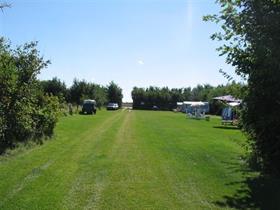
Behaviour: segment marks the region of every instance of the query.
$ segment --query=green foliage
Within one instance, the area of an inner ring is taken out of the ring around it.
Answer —
[[[74,79],[73,84],[70,89],[69,92],[70,98],[70,102],[75,104],[77,105],[81,105],[82,101],[82,98],[85,92],[86,92],[86,88],[87,84],[85,81],[80,81],[76,79]]]
[[[101,85],[89,82],[82,80],[74,79],[73,83],[70,88],[67,88],[64,82],[59,79],[55,77],[51,80],[40,81],[40,85],[42,90],[44,94],[50,94],[58,97],[60,102],[61,106],[66,107],[65,102],[75,104],[77,107],[82,104],[84,99],[93,99],[97,102],[97,107],[100,108],[108,103],[112,101],[118,103],[120,107],[122,103],[122,90],[116,83],[112,82],[106,87]]]
[[[135,109],[152,109],[154,105],[155,106],[158,106],[159,109],[164,110],[170,110],[175,107],[177,102],[180,101],[184,100],[184,93],[182,89],[171,89],[171,90],[167,87],[162,88],[156,87],[151,86],[151,87],[144,89],[145,88],[140,88],[134,87],[132,91],[133,107]]]
[[[84,80],[80,81],[76,79],[74,79],[73,83],[68,92],[69,92],[69,97],[67,100],[68,102],[76,104],[77,106],[82,104],[83,100],[88,99],[92,99],[96,100],[97,106],[99,108],[103,106],[107,103],[107,95],[106,88],[100,85],[92,83],[87,82]]]
[[[38,136],[47,135],[51,134],[56,120],[55,117],[56,109],[49,104],[51,100],[40,99],[40,87],[38,83],[37,76],[42,68],[44,68],[51,62],[43,60],[36,48],[37,42],[31,42],[15,49],[11,49],[10,45],[2,37],[0,40],[0,127],[0,154],[4,151],[6,147],[13,147],[18,142],[25,142]],[[38,130],[41,125],[42,130]]]
[[[59,113],[60,112],[59,99],[57,96],[47,95],[41,95],[38,99],[38,101],[36,111],[32,116],[36,126],[35,133],[36,131],[35,135],[36,139],[39,139],[44,136],[51,136],[55,127],[56,123],[58,119]]]
[[[136,109],[152,109],[153,106],[158,106],[159,109],[164,110],[171,110],[177,107],[177,102],[188,101],[210,101],[210,112],[213,114],[219,114],[222,108],[221,104],[217,104],[216,102],[211,99],[214,97],[224,95],[232,95],[237,98],[244,98],[242,93],[245,88],[244,84],[237,83],[233,81],[232,83],[225,85],[221,85],[214,87],[208,84],[202,85],[198,85],[193,88],[174,88],[170,89],[167,87],[162,88],[156,87],[142,88],[134,87],[132,91],[133,107]]]
[[[122,105],[122,99],[123,97],[122,90],[117,84],[112,81],[111,81],[109,85],[107,87],[107,92],[108,102],[117,103],[118,103],[119,107],[123,106]]]
[[[249,136],[251,148],[259,161],[262,165],[265,171],[280,174],[280,132],[279,128],[280,124],[280,108],[279,104],[280,92],[280,85],[279,81],[280,77],[280,53],[279,49],[280,43],[280,2],[275,0],[262,1],[260,0],[220,0],[216,1],[221,5],[221,11],[219,15],[209,15],[203,19],[213,21],[220,24],[222,31],[214,34],[211,38],[223,41],[223,45],[218,49],[221,55],[226,55],[226,61],[234,66],[237,74],[247,79],[248,85],[244,101],[246,105],[242,115],[244,129]]]
[[[64,82],[63,82],[59,79],[56,77],[55,76],[52,80],[48,80],[40,81],[41,87],[42,87],[42,91],[46,94],[50,94],[59,98],[60,103],[61,103],[65,102],[68,92],[67,93],[67,88]]]

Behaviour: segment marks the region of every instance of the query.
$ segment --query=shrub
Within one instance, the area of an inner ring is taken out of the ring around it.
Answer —
[[[37,44],[36,42],[26,44],[13,50],[7,42],[2,38],[0,38],[0,153],[4,152],[6,148],[15,146],[19,142],[25,142],[31,139],[35,139],[47,135],[51,135],[57,119],[58,107],[58,98],[51,96],[44,96],[41,91],[37,77],[40,72],[40,70],[48,65],[50,61],[44,61],[36,48]]]
[[[35,112],[32,116],[36,126],[35,133],[36,131],[35,136],[34,134],[35,139],[39,139],[45,136],[50,136],[53,134],[53,130],[57,122],[60,111],[59,98],[56,96],[48,95],[44,95],[40,97],[39,96],[38,105]]]

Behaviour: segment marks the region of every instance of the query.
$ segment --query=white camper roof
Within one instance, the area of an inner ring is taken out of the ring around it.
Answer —
[[[197,101],[184,101],[183,104],[194,106],[202,106],[206,104],[205,102]]]
[[[96,101],[91,99],[87,99],[82,102],[87,103],[91,103],[96,104]]]

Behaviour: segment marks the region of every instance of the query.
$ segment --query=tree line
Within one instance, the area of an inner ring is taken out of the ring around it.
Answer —
[[[157,106],[161,110],[171,110],[177,108],[177,102],[190,101],[206,101],[210,102],[210,113],[215,114],[220,114],[222,104],[216,101],[212,100],[214,97],[224,95],[231,95],[237,98],[241,99],[244,97],[244,93],[246,89],[246,85],[234,81],[225,85],[212,86],[208,84],[202,85],[198,85],[192,88],[191,87],[181,88],[171,88],[165,87],[161,88],[152,86],[145,88],[134,87],[131,94],[133,101],[133,109],[153,109],[153,106]]]
[[[77,106],[82,105],[84,99],[94,99],[97,103],[97,107],[101,108],[103,106],[110,102],[118,103],[121,108],[122,104],[122,99],[123,97],[122,90],[116,83],[112,81],[106,86],[105,86],[85,81],[87,80],[82,80],[74,79],[72,84],[68,89],[65,83],[56,77],[52,78],[54,79],[40,81],[42,91],[46,94],[50,94],[59,98],[60,103],[70,103]]]

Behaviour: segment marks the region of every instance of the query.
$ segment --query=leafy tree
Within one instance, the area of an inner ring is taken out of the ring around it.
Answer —
[[[191,99],[192,91],[191,87],[188,87],[183,89],[183,94],[182,92],[183,96],[183,101],[190,101]]]
[[[56,98],[50,98],[47,99],[42,95],[37,77],[41,69],[46,67],[50,62],[43,59],[36,48],[37,44],[36,42],[27,43],[22,46],[15,49],[11,49],[10,44],[6,42],[3,38],[0,38],[0,150],[0,154],[4,151],[6,147],[13,147],[18,142],[24,142],[38,137],[51,135],[57,119]]]
[[[67,96],[67,88],[64,82],[60,81],[57,77],[55,77],[51,80],[45,80],[40,82],[44,93],[54,95],[52,96],[57,96],[59,98],[61,103],[64,102]]]
[[[279,104],[280,92],[280,85],[279,81],[280,77],[280,53],[279,49],[280,43],[280,1],[276,0],[217,0],[221,7],[220,14],[206,16],[203,19],[213,21],[221,25],[221,31],[212,35],[212,39],[220,40],[224,44],[218,49],[221,55],[226,55],[226,62],[234,66],[237,74],[247,79],[247,87],[244,101],[246,105],[243,111],[243,127],[249,136],[249,142],[252,147],[254,153],[266,172],[280,173],[280,166],[279,162],[280,158],[280,108]]]
[[[69,97],[68,101],[77,105],[77,107],[82,104],[83,100],[86,99],[92,99],[96,100],[97,104],[97,108],[98,106],[99,108],[107,103],[107,89],[104,87],[97,84],[91,83],[89,83],[84,80],[80,81],[76,79],[74,79],[73,83],[68,92],[69,92]]]
[[[101,108],[103,106],[107,103],[107,101],[106,88],[102,86],[98,85],[95,84],[94,87],[94,97],[92,97],[96,100],[97,104],[97,107]]]
[[[133,108],[136,109],[144,108],[145,104],[144,104],[146,101],[146,94],[144,88],[133,87],[133,91],[132,89],[131,95],[133,100]]]
[[[70,97],[70,102],[76,104],[77,106],[81,105],[82,102],[85,97],[85,96],[87,85],[86,81],[80,81],[76,79],[74,79],[72,86],[71,86],[69,91]]]
[[[181,102],[184,101],[183,89],[172,88],[170,91],[170,95],[171,99],[170,99],[171,101],[170,102],[172,107],[173,107],[177,106],[177,102]]]
[[[107,87],[107,92],[108,102],[117,103],[121,108],[122,104],[122,97],[123,99],[122,89],[116,84],[112,81],[111,81],[109,85]]]
[[[211,85],[207,84],[203,85],[198,85],[192,89],[191,94],[191,100],[196,101],[205,101],[209,100],[208,96],[211,91],[214,88]]]
[[[37,96],[37,106],[35,107],[36,111],[34,112],[32,117],[34,121],[35,126],[33,128],[35,140],[40,140],[42,137],[47,136],[51,136],[55,127],[58,117],[60,111],[59,102],[59,98],[56,96],[54,96],[46,94],[42,94]]]

